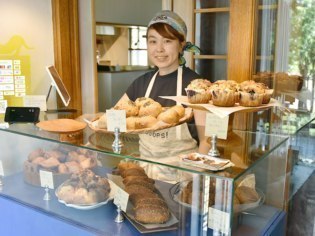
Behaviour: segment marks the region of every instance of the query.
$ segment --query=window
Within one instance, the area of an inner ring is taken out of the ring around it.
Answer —
[[[132,65],[138,65],[147,66],[148,64],[147,54],[147,50],[146,35],[147,27],[133,27],[129,29],[129,64]]]

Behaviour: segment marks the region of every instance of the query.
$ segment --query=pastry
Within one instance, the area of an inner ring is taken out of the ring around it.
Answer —
[[[158,224],[165,223],[170,217],[170,213],[168,209],[166,209],[163,207],[155,205],[140,205],[135,208],[135,218],[138,222],[148,224]]]
[[[211,98],[211,94],[210,90],[211,82],[207,80],[203,79],[196,79],[192,80],[185,90],[187,95],[188,101],[189,102],[193,104],[198,104],[207,103],[209,102]]]
[[[64,182],[60,188],[56,192],[58,199],[63,201],[69,204],[86,205],[92,205],[107,200],[111,189],[108,180],[102,177],[95,175],[92,171],[88,170],[84,170],[72,175],[70,179]]]
[[[135,102],[134,102],[130,100],[126,100],[128,101],[123,101],[118,104],[115,106],[114,107],[115,110],[125,110],[126,112],[126,117],[133,116],[137,116],[139,111],[139,109],[136,105]]]
[[[234,106],[237,100],[237,96],[234,90],[232,90],[228,88],[221,88],[219,87],[212,90],[212,99],[213,105],[224,107],[230,107]]]
[[[252,188],[245,186],[238,186],[235,191],[235,194],[241,204],[251,203],[256,202],[259,200],[259,196],[256,190]]]
[[[167,109],[159,114],[157,118],[159,120],[169,124],[175,124],[179,122],[180,117],[178,113],[177,114],[176,110],[172,109],[168,108],[170,109]]]
[[[127,117],[126,120],[126,124],[127,130],[132,130],[136,129],[136,123],[139,122],[139,117],[133,116],[129,116],[131,117]]]
[[[144,97],[140,97],[135,100],[135,104],[139,107],[141,107],[144,103],[149,102],[154,102],[154,100],[150,98]]]
[[[151,115],[145,115],[140,117],[136,120],[135,125],[136,129],[140,129],[149,128],[153,127],[157,122],[158,121],[156,117]]]
[[[97,126],[99,128],[107,129],[107,120],[106,113],[104,114],[99,118]]]
[[[174,106],[173,106],[169,109],[175,110],[178,114],[180,119],[185,116],[185,108],[181,105],[176,105]]]
[[[131,169],[127,169],[122,172],[121,171],[121,175],[124,179],[125,178],[129,176],[147,176],[144,170],[143,169],[133,168],[129,168]]]
[[[154,184],[155,183],[154,179],[152,179],[147,176],[128,176],[123,179],[123,183],[126,185],[128,185],[128,183],[133,183],[135,181],[143,181]]]
[[[156,117],[159,115],[162,110],[162,107],[160,103],[153,101],[147,101],[149,102],[145,102],[139,109],[139,116],[146,116],[150,115]]]

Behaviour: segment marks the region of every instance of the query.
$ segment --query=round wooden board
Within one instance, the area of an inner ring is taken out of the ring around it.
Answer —
[[[86,123],[78,121],[71,119],[56,119],[54,120],[42,121],[36,124],[36,126],[42,129],[42,130],[59,133],[67,133],[74,132],[82,130],[86,127]]]

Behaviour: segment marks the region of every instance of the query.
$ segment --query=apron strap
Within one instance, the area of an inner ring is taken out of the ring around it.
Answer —
[[[181,96],[182,90],[182,72],[183,70],[181,66],[179,68],[178,66],[177,79],[176,96]],[[157,71],[153,76],[149,84],[145,94],[145,97],[149,97],[151,92],[157,75],[159,71]],[[177,105],[181,104],[177,102]]]

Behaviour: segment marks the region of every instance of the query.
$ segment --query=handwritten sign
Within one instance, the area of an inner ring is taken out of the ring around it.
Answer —
[[[46,100],[46,96],[42,95],[27,95],[23,97],[24,101],[24,106],[27,107],[39,107],[41,111],[46,111],[47,109]]]
[[[205,135],[206,136],[211,136],[215,134],[216,134],[219,139],[227,139],[228,127],[229,120],[229,116],[227,116],[223,118],[221,118],[214,114],[207,111],[206,116]]]
[[[210,228],[216,231],[218,231],[224,234],[225,235],[229,235],[230,233],[230,214],[226,212],[221,211],[211,207],[209,207],[208,218],[208,228]]]
[[[122,188],[118,187],[114,197],[114,204],[118,206],[119,204],[120,206],[122,211],[126,212],[129,198],[129,194],[125,191]]]
[[[53,173],[48,171],[41,170],[39,171],[40,177],[41,188],[42,187],[47,187],[51,189],[55,189],[54,188]]]
[[[107,127],[108,131],[110,131],[114,132],[116,127],[120,129],[120,132],[126,132],[126,111],[124,110],[106,110],[107,123]]]

